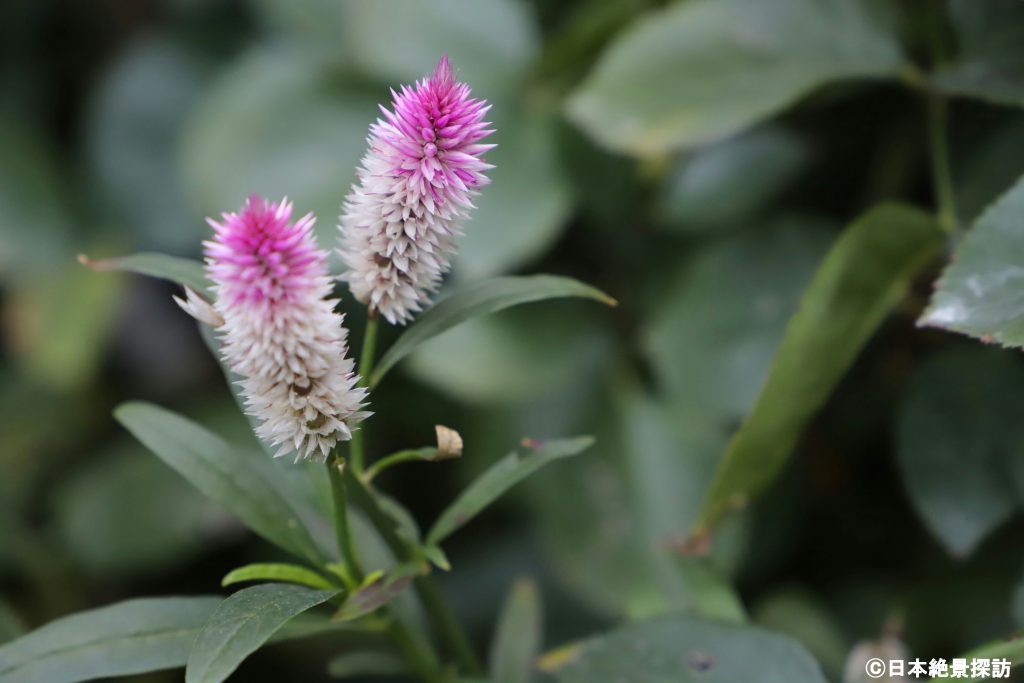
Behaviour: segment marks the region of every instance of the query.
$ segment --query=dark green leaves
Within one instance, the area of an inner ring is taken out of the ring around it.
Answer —
[[[1024,368],[1017,357],[997,350],[977,347],[950,350],[928,360],[918,371],[910,385],[900,416],[898,435],[898,456],[911,500],[931,531],[951,554],[962,557],[970,553],[988,532],[1005,520],[1024,503],[1024,461],[1019,457],[1024,450]]]
[[[696,0],[653,11],[620,35],[605,53],[589,77],[568,101],[569,116],[604,146],[633,154],[648,155],[709,142],[729,135],[771,115],[821,85],[841,78],[894,76],[903,65],[900,49],[891,35],[857,0]]]
[[[116,419],[154,453],[209,497],[220,503],[261,536],[281,547],[314,563],[320,563],[324,558],[289,501],[265,474],[266,470],[253,464],[252,459],[266,457],[257,452],[243,453],[207,430],[176,414],[154,405],[140,402],[129,402],[118,407],[115,412]]]
[[[523,447],[500,460],[476,480],[447,508],[443,511],[428,534],[425,543],[429,546],[437,545],[451,534],[470,520],[509,489],[545,465],[555,460],[578,454],[594,443],[592,437],[577,437],[572,439],[554,440],[539,443],[527,442]]]
[[[230,596],[219,605],[197,636],[186,668],[186,683],[219,683],[227,678],[243,660],[265,643],[276,632],[289,621],[303,612],[332,598],[338,591],[317,591],[298,586],[279,584],[265,584],[244,589]]]
[[[132,600],[58,619],[20,638],[0,647],[0,683],[67,683],[167,669],[184,665],[196,635],[219,601],[216,597],[160,598]]]
[[[380,359],[370,379],[370,386],[378,384],[388,370],[425,341],[471,318],[502,310],[520,304],[554,298],[577,297],[590,298],[611,305],[615,303],[613,299],[596,289],[570,278],[548,275],[495,278],[459,291],[444,298],[419,317]]]
[[[1024,214],[1024,180],[1021,180],[978,218],[970,232],[958,246],[951,264],[944,271],[928,308],[920,319],[920,324],[947,329],[1013,347],[1024,347]]]
[[[528,683],[532,678],[533,663],[542,644],[542,617],[540,599],[536,583],[526,580],[520,580],[515,583],[501,611],[490,653],[490,683]]]
[[[796,641],[760,629],[686,617],[675,617],[637,623],[567,648],[557,654],[557,661],[549,667],[558,683],[615,683],[626,680],[637,683],[736,683],[742,681],[756,681],[760,683],[826,683],[820,667]]]
[[[155,253],[141,253],[98,260],[93,260],[83,255],[78,258],[82,264],[94,270],[130,272],[171,281],[183,286],[190,287],[198,293],[205,292],[209,284],[205,274],[203,264],[194,260]]]
[[[697,530],[707,530],[730,506],[743,504],[763,490],[784,466],[807,420],[820,407],[878,325],[905,294],[914,275],[937,254],[943,235],[933,219],[918,210],[898,205],[884,205],[873,209],[851,225],[834,245],[806,291],[797,313],[790,321],[770,373],[751,414],[734,437],[705,498]]]
[[[989,0],[983,3],[972,0],[952,0],[947,4],[958,42],[957,56],[951,63],[938,71],[933,80],[937,87],[949,93],[973,97],[999,104],[1024,106],[1024,6],[1015,0]]]

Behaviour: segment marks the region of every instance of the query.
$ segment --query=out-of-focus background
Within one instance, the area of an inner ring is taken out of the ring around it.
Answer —
[[[374,396],[367,437],[371,455],[430,443],[436,422],[461,431],[467,450],[459,462],[409,466],[381,482],[428,522],[469,478],[528,436],[598,435],[593,451],[547,469],[452,541],[446,589],[482,647],[510,582],[527,574],[541,581],[549,647],[626,619],[686,608],[692,601],[668,556],[687,533],[726,440],[751,406],[800,293],[841,227],[875,202],[893,197],[933,207],[922,98],[898,78],[844,81],[812,75],[796,106],[735,125],[721,111],[722,130],[688,136],[671,120],[666,138],[631,135],[629,115],[603,126],[601,107],[637,112],[637,122],[673,103],[665,91],[748,91],[755,104],[771,98],[770,74],[736,82],[727,61],[681,65],[606,93],[598,81],[579,92],[607,48],[641,24],[662,21],[667,3],[645,0],[93,0],[4,0],[0,13],[0,641],[66,613],[134,596],[215,593],[229,568],[278,556],[123,432],[109,413],[118,402],[137,397],[173,407],[239,442],[252,438],[194,324],[170,301],[175,288],[161,281],[90,271],[75,262],[79,252],[95,258],[149,250],[196,257],[208,232],[203,217],[239,207],[249,192],[293,199],[299,212],[316,211],[322,247],[334,247],[339,209],[372,122],[391,87],[423,77],[446,52],[461,78],[494,104],[493,184],[481,194],[450,280],[468,282],[503,273],[553,272],[588,280],[620,300],[615,310],[575,300],[511,310],[447,332],[401,365]],[[995,492],[1013,468],[1000,458],[1019,454],[1024,372],[1017,356],[913,325],[931,283],[924,277],[911,300],[881,329],[803,438],[793,463],[766,497],[715,536],[714,559],[735,581],[756,622],[796,635],[835,678],[853,644],[896,627],[915,655],[949,657],[1022,624],[1024,600],[1012,600],[1024,569],[1020,493]],[[969,221],[1024,171],[1024,117],[1019,110],[959,99],[951,109],[954,178],[962,220]],[[954,6],[921,0],[870,5],[910,58],[925,63],[936,34],[954,51],[968,45]],[[327,680],[322,655],[330,643],[270,647],[243,665],[238,680]],[[968,468],[929,461],[960,420],[971,424],[962,446],[983,454]],[[355,340],[360,338],[363,312],[345,301]],[[835,43],[859,27],[837,20]],[[770,37],[774,18],[757,19]]]

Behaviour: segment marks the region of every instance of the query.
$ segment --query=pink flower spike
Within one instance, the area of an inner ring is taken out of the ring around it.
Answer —
[[[381,107],[382,116],[370,127],[369,149],[357,171],[357,179],[344,204],[341,220],[341,254],[349,269],[344,277],[356,299],[369,306],[371,314],[381,313],[391,324],[404,324],[420,309],[450,268],[456,242],[478,190],[490,181],[484,173],[491,168],[481,157],[495,145],[480,143],[493,132],[483,118],[489,109],[485,101],[471,98],[469,86],[456,80],[447,56],[443,56],[431,77],[418,81],[413,88],[402,86],[397,93],[392,89],[392,109]]]
[[[215,298],[212,311],[205,310],[193,300],[179,303],[192,314],[202,313],[204,321],[217,322],[225,361],[238,374],[248,413],[260,421],[255,433],[282,454],[295,450],[297,458],[323,459],[338,441],[349,440],[355,425],[370,414],[362,411],[367,391],[357,387],[358,378],[348,352],[343,316],[333,311],[337,301],[328,299],[333,287],[326,266],[326,253],[317,247],[313,234],[315,219],[310,213],[292,223],[292,205],[286,200],[273,204],[253,194],[239,213],[224,213],[220,222],[209,219],[215,238],[204,243],[208,275],[213,282]]]

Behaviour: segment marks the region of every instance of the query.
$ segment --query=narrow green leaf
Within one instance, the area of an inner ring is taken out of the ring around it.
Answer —
[[[416,575],[420,574],[420,568],[411,564],[399,566],[385,574],[372,579],[348,598],[334,617],[335,621],[351,621],[365,616],[386,605],[399,596],[412,582]]]
[[[962,656],[969,662],[973,659],[1004,660],[1009,662],[1012,671],[1024,663],[1024,638],[1016,637],[1011,637],[1005,639],[992,642],[978,647]],[[992,680],[992,675],[982,678],[973,678],[965,679],[973,683]]]
[[[80,263],[94,270],[104,272],[128,272],[166,280],[189,287],[199,293],[207,292],[209,285],[202,262],[156,253],[139,253],[135,254],[98,260],[91,259],[84,255],[79,256]]]
[[[342,654],[332,659],[328,665],[328,674],[335,678],[352,678],[361,680],[366,676],[399,676],[411,673],[409,667],[401,657],[394,653],[381,651],[361,651]]]
[[[659,154],[724,138],[772,115],[813,90],[829,82],[848,78],[895,76],[904,65],[898,42],[857,0],[696,0],[656,9],[624,31],[606,51],[591,74],[567,101],[568,116],[598,141],[611,149],[639,155]]]
[[[195,637],[220,600],[215,597],[180,598],[176,597],[131,600],[61,618],[0,647],[0,683],[66,683],[155,671],[184,666]]]
[[[868,339],[895,305],[902,300],[915,274],[935,257],[943,241],[943,234],[931,216],[910,207],[892,204],[872,209],[848,227],[829,252],[804,295],[798,311],[790,321],[767,380],[752,411],[731,442],[706,495],[695,531],[704,533],[731,507],[744,504],[767,487],[786,463],[806,423],[826,399]]]
[[[545,657],[542,668],[551,672],[558,683],[616,683],[620,681],[641,681],[653,683],[735,683],[742,681],[756,681],[760,683],[826,683],[820,667],[802,646],[789,638],[756,628],[691,617],[673,617],[636,623],[588,640]]]
[[[471,318],[496,312],[519,304],[556,298],[577,297],[593,299],[609,305],[615,305],[615,300],[598,290],[570,278],[550,275],[533,275],[495,278],[455,292],[439,301],[416,320],[395,342],[381,358],[370,378],[370,385],[375,386],[391,368],[425,341]]]
[[[957,247],[952,260],[940,279],[929,306],[918,324],[942,328],[1013,347],[1024,346],[1024,255],[1024,233],[1021,229],[1021,218],[1024,214],[1024,176],[1019,181],[978,218],[970,232]]]
[[[242,582],[257,581],[269,581],[291,583],[305,586],[316,589],[329,590],[337,588],[321,575],[305,567],[286,563],[254,563],[232,570],[222,580],[221,585],[225,587]]]
[[[243,660],[269,640],[273,634],[295,617],[309,609],[326,601],[338,594],[339,590],[317,591],[299,586],[280,584],[264,584],[240,590],[223,601],[216,609],[197,636],[186,669],[186,683],[219,683],[227,679]]]
[[[461,527],[508,490],[540,468],[554,460],[578,454],[593,444],[594,438],[587,436],[535,443],[527,441],[522,448],[507,455],[480,476],[450,505],[441,513],[428,534],[425,542],[428,546],[437,545],[455,531]]]
[[[243,453],[204,428],[166,409],[142,402],[129,402],[121,405],[114,412],[116,419],[148,448],[210,498],[220,503],[254,531],[273,543],[319,566],[325,559],[292,505],[267,478],[267,469],[253,466],[251,459],[264,456],[258,453]]]
[[[542,611],[539,593],[536,584],[529,580],[519,580],[514,585],[502,608],[490,652],[490,682],[495,683],[530,683],[535,662],[542,645]]]

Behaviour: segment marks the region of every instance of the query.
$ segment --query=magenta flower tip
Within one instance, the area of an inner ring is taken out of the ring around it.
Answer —
[[[469,86],[456,80],[451,64],[445,54],[430,77],[392,91],[391,108],[381,107],[383,117],[370,127],[369,149],[357,172],[357,180],[346,200],[341,220],[342,242],[341,254],[349,269],[345,276],[355,297],[392,323],[405,323],[421,308],[449,268],[458,236],[473,204],[471,198],[489,181],[485,172],[493,167],[481,158],[492,146],[480,142],[494,131],[483,118],[490,108],[484,100],[472,98]]]

